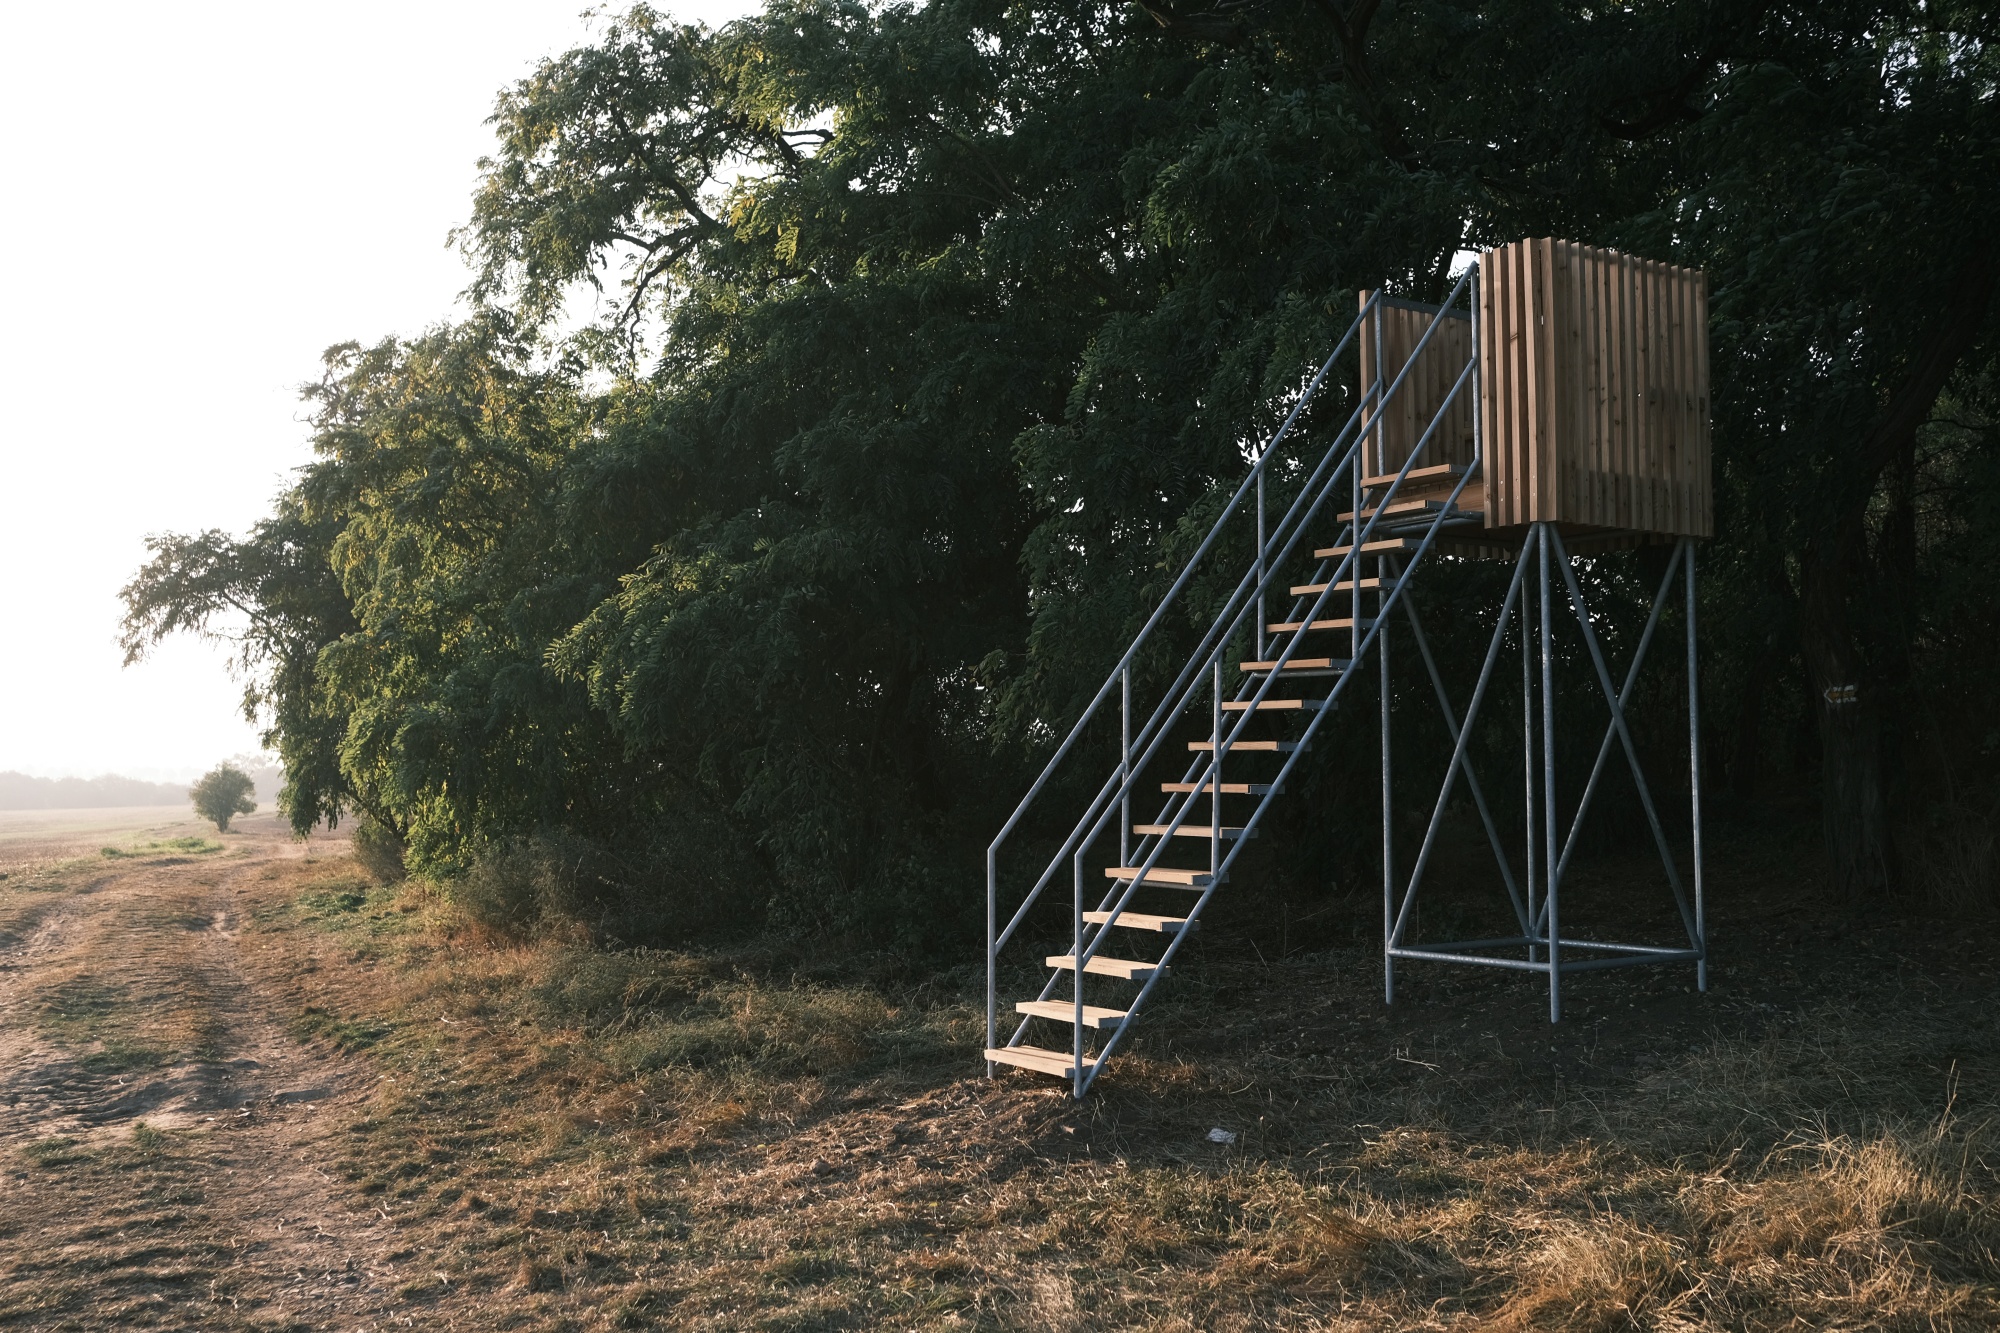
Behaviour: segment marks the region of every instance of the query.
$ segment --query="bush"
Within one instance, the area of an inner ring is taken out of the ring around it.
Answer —
[[[491,842],[477,851],[467,872],[450,885],[449,898],[482,927],[507,935],[531,935],[576,922],[579,899],[576,886],[590,852],[578,840],[560,835],[543,835]]]
[[[202,818],[212,821],[220,832],[226,832],[233,815],[254,813],[258,806],[252,798],[254,781],[234,765],[225,763],[210,771],[191,788],[189,793],[194,809]]]
[[[701,829],[683,826],[636,836],[614,845],[559,831],[489,841],[476,850],[466,871],[444,883],[447,897],[480,927],[504,936],[557,936],[623,946],[753,933],[766,923],[765,871],[726,839],[705,838]]]
[[[356,861],[378,883],[389,884],[401,881],[406,875],[404,842],[395,830],[365,814],[357,823],[352,836],[351,845]]]

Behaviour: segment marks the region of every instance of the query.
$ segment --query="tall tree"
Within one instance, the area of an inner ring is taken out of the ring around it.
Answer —
[[[1344,327],[1360,285],[1437,296],[1460,250],[1550,231],[1706,266],[1714,282],[1717,444],[1724,508],[1714,669],[1737,690],[1739,748],[1765,745],[1762,710],[1810,672],[1820,708],[1829,845],[1851,893],[1893,877],[1893,682],[1942,670],[1926,623],[1875,616],[1885,587],[1920,585],[1939,525],[1921,500],[1938,452],[1916,446],[1942,390],[1977,416],[1990,386],[1994,75],[1987,15],[1972,6],[1514,3],[1244,0],[1226,5],[774,2],[715,32],[638,7],[502,93],[464,245],[476,268],[477,317],[411,341],[337,348],[312,396],[318,456],[251,539],[165,538],[128,592],[130,653],[173,631],[240,626],[253,693],[286,756],[295,825],[362,808],[407,841],[416,867],[450,871],[484,841],[553,828],[608,842],[689,825],[766,867],[784,913],[918,933],[955,929],[937,888],[966,873],[1028,762],[1063,730],[1315,361]],[[613,295],[598,326],[559,336],[564,299],[582,282]],[[1302,449],[1347,412],[1346,387],[1303,425]]]

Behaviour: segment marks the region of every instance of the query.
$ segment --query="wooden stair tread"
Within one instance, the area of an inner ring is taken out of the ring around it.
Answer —
[[[1461,464],[1442,464],[1410,469],[1403,479],[1403,485],[1434,485],[1442,481],[1455,481],[1465,470]],[[1363,477],[1360,484],[1365,489],[1385,487],[1397,481],[1397,473],[1387,473],[1382,475]]]
[[[1277,622],[1267,624],[1267,632],[1275,634],[1340,629],[1351,629],[1357,627],[1357,620],[1353,616],[1300,622]],[[1358,622],[1360,627],[1372,626],[1379,617],[1361,617]]]
[[[1281,786],[1273,784],[1222,782],[1221,793],[1227,795],[1262,795],[1282,790]],[[1161,787],[1162,793],[1209,794],[1216,788],[1213,782],[1194,783],[1184,783],[1162,782]]]
[[[1418,497],[1409,499],[1398,499],[1385,507],[1366,506],[1357,513],[1364,520],[1375,515],[1379,512],[1390,517],[1408,513],[1439,512],[1458,509],[1456,505],[1448,506],[1443,499]],[[1339,514],[1337,521],[1344,523],[1353,521],[1356,516],[1356,510]]]
[[[1015,1009],[1020,1013],[1075,1024],[1075,1007],[1073,1001],[1037,1000],[1016,1002]],[[1085,1004],[1083,1008],[1083,1022],[1086,1027],[1097,1028],[1114,1025],[1126,1016],[1126,1011]]]
[[[1325,706],[1325,700],[1309,699],[1266,699],[1261,701],[1244,700],[1240,701],[1225,701],[1222,705],[1223,712],[1272,711],[1322,711]]]
[[[1215,880],[1214,872],[1204,869],[1191,869],[1157,866],[1145,877],[1144,884],[1149,886],[1203,889]],[[1106,878],[1130,880],[1139,875],[1141,867],[1110,867],[1105,870]]]
[[[986,1048],[985,1057],[990,1062],[1010,1065],[1061,1077],[1072,1077],[1076,1068],[1073,1054],[1029,1046]],[[1097,1062],[1094,1057],[1085,1057],[1082,1068],[1087,1072],[1095,1068]]]
[[[1421,543],[1417,538],[1389,538],[1366,542],[1360,550],[1363,556],[1371,554],[1415,551]],[[1315,549],[1313,558],[1329,558],[1347,555],[1353,549],[1348,544],[1326,548]]]
[[[1258,740],[1239,740],[1228,744],[1226,748],[1231,752],[1267,752],[1288,753],[1301,748],[1306,743],[1290,741]],[[1207,752],[1216,748],[1213,741],[1192,741],[1187,744],[1190,751]]]
[[[1177,933],[1190,925],[1188,918],[1126,911],[1118,913],[1116,924],[1121,927],[1163,933]],[[1110,911],[1087,911],[1083,915],[1085,922],[1103,925],[1110,921],[1111,915]]]
[[[1129,980],[1144,978],[1163,970],[1156,962],[1105,957],[1100,955],[1089,958],[1084,965],[1085,974],[1109,976]],[[1054,955],[1045,958],[1045,965],[1055,969],[1073,971],[1075,967],[1074,955]]]
[[[1399,581],[1395,578],[1367,577],[1359,580],[1359,591],[1389,591],[1394,589]],[[1329,590],[1329,585],[1324,583],[1291,586],[1289,595],[1298,596],[1316,595]],[[1356,580],[1350,579],[1331,584],[1333,591],[1350,591],[1356,589]]]
[[[1301,658],[1295,657],[1285,663],[1280,675],[1287,676],[1296,673],[1303,675],[1325,675],[1338,674],[1347,669],[1352,659],[1330,658]],[[1241,671],[1248,673],[1268,673],[1278,668],[1277,659],[1262,661],[1246,661],[1239,664]]]
[[[1156,865],[1146,879],[1147,885],[1179,885],[1185,889],[1205,889],[1216,875],[1213,871],[1189,871],[1177,865]],[[1143,869],[1134,865],[1113,865],[1104,869],[1104,879],[1131,879]]]
[[[1133,833],[1145,836],[1166,836],[1172,826],[1165,824],[1135,824],[1132,829]],[[1200,826],[1183,824],[1173,832],[1179,836],[1211,838],[1212,826]],[[1246,834],[1243,828],[1224,826],[1220,830],[1219,837],[1224,840],[1234,840],[1245,837],[1255,837],[1254,829]]]

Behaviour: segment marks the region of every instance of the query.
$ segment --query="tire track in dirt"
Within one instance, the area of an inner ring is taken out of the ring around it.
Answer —
[[[416,1256],[383,1213],[366,1210],[333,1172],[340,1131],[357,1116],[372,1074],[299,1044],[286,1031],[291,1006],[245,967],[237,937],[272,865],[303,852],[268,825],[222,859],[161,857],[77,881],[0,953],[0,1328],[272,1328],[349,1330],[417,1326],[412,1307],[397,1295]],[[433,1300],[423,1307],[423,1327],[455,1324],[451,1310]]]

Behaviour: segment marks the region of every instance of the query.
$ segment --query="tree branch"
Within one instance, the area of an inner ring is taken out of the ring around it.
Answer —
[[[1404,134],[1404,130],[1367,57],[1367,31],[1378,11],[1380,0],[1358,0],[1344,16],[1332,0],[1313,0],[1332,28],[1341,57],[1344,77],[1353,90],[1364,117],[1375,130],[1386,154],[1404,168],[1414,168],[1420,161]]]
[[[1712,49],[1702,55],[1689,70],[1671,85],[1626,100],[1642,102],[1644,108],[1635,119],[1620,120],[1607,113],[1598,117],[1599,125],[1615,137],[1634,142],[1646,139],[1671,125],[1699,120],[1703,112],[1687,104],[1687,98],[1712,75],[1720,53]]]
[[[1243,18],[1220,9],[1189,14],[1177,11],[1167,0],[1136,0],[1137,4],[1170,36],[1187,40],[1210,42],[1235,48],[1243,43],[1247,30]]]

